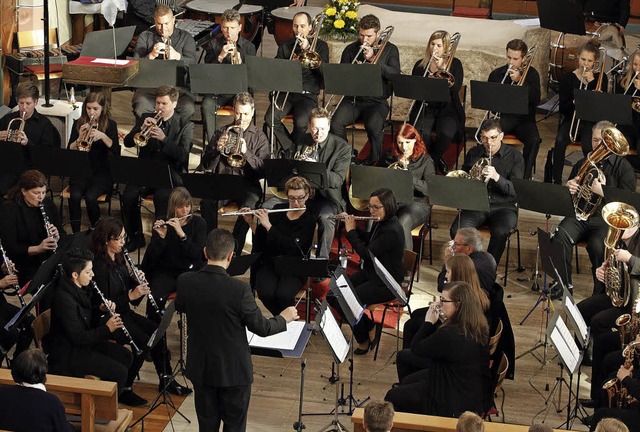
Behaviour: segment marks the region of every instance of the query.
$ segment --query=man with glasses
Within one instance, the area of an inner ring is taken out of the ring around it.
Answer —
[[[523,178],[524,170],[524,160],[522,155],[511,147],[504,145],[502,141],[504,134],[498,119],[488,119],[481,124],[481,137],[483,144],[470,149],[466,155],[462,169],[469,172],[476,162],[483,158],[487,158],[491,162],[482,169],[482,176],[487,184],[490,208],[488,212],[478,211],[462,210],[459,217],[455,219],[450,229],[451,238],[455,238],[458,229],[464,227],[475,227],[488,226],[491,236],[487,250],[495,259],[498,264],[504,251],[509,232],[517,225],[517,211],[515,190],[512,182],[514,178]]]

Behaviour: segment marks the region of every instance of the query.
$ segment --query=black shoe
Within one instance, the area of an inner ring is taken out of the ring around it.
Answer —
[[[591,415],[586,417],[585,417],[581,419],[582,423],[587,426],[591,426],[591,424],[593,421],[593,415]]]
[[[171,394],[178,396],[186,396],[192,393],[192,391],[190,388],[183,386],[174,380],[166,386],[166,391]],[[165,380],[160,380],[158,388],[158,392],[162,392],[164,385]]]
[[[130,389],[123,391],[119,398],[119,402],[125,405],[133,407],[138,407],[143,406],[147,404],[147,400],[141,397],[136,394]]]
[[[562,298],[563,294],[563,290],[561,284],[556,281],[554,281],[549,287],[549,298],[552,300],[558,300]]]
[[[447,163],[441,158],[437,161],[437,168],[443,175],[447,175],[447,174],[449,171]]]
[[[581,399],[583,398],[579,399],[580,405],[585,408],[595,408],[595,402],[591,399]]]
[[[357,348],[354,350],[354,354],[357,355],[364,355],[368,353],[371,349],[372,345],[372,343],[373,342],[369,341],[367,348],[361,349],[363,348]]]
[[[146,243],[144,236],[141,234],[135,234],[126,242],[125,247],[129,253],[133,252],[138,249],[143,247],[147,244]]]

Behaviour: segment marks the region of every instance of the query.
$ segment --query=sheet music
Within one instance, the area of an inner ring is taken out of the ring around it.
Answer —
[[[577,370],[579,358],[579,350],[577,345],[573,339],[569,330],[562,318],[558,316],[553,329],[550,335],[551,340],[558,353],[571,373],[573,373]]]
[[[566,295],[564,305],[565,309],[570,316],[572,322],[574,322],[577,328],[575,329],[581,336],[583,341],[587,342],[588,332],[588,327],[585,321],[573,300],[568,296]]]
[[[355,296],[345,277],[341,274],[336,280],[336,283],[343,298],[346,302],[349,308],[352,312],[354,317],[357,319],[363,314],[364,310],[363,306],[359,302]]]
[[[115,65],[125,65],[129,64],[130,60],[120,60],[104,58],[96,58],[91,62],[94,63],[100,64]]]
[[[531,18],[529,19],[524,19],[514,20],[513,23],[524,27],[531,27],[540,26],[540,19],[538,18]]]
[[[381,271],[384,275],[386,281],[390,283],[392,287],[397,298],[400,299],[406,306],[407,298],[401,286],[397,283],[393,277],[375,256],[372,253],[371,255],[374,261],[374,266]]]
[[[322,314],[322,318],[320,323],[320,327],[334,354],[340,363],[344,362],[349,350],[349,345],[334,316],[328,307],[327,307]]]
[[[279,350],[286,350],[290,351],[295,349],[295,347],[306,324],[304,321],[294,321],[287,324],[287,330],[267,337],[259,336],[246,329],[248,342],[251,347],[258,348],[265,348]]]

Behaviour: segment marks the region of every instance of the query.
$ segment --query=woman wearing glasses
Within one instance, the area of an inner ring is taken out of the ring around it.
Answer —
[[[429,368],[419,372],[421,379],[408,383],[406,381],[388,392],[384,399],[393,403],[396,411],[451,417],[458,417],[463,411],[483,412],[490,378],[489,369],[489,327],[480,301],[469,285],[463,282],[447,284],[441,295],[440,300],[431,304],[419,333],[415,336],[411,351],[415,354],[429,359]],[[440,326],[436,325],[441,320],[445,321]]]
[[[262,302],[269,311],[275,316],[288,307],[294,304],[296,294],[303,286],[306,281],[305,277],[280,273],[276,270],[275,261],[278,256],[285,256],[307,258],[312,244],[316,223],[316,217],[307,210],[292,210],[285,212],[276,212],[269,214],[267,209],[257,209],[254,215],[247,215],[243,216],[246,222],[250,225],[254,238],[253,253],[261,253],[260,261],[254,265],[255,277],[255,287]],[[285,184],[285,192],[288,198],[288,204],[275,205],[274,209],[305,209],[307,200],[312,197],[314,191],[305,178],[297,176],[289,179]],[[251,209],[245,208],[240,211],[247,211]]]

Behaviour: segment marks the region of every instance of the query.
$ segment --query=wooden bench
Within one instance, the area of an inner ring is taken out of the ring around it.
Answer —
[[[420,431],[439,432],[456,432],[457,419],[451,418],[395,412],[392,431],[395,432]],[[485,432],[528,432],[529,426],[485,422]],[[364,408],[359,408],[354,411],[351,419],[354,426],[354,432],[364,432],[362,424],[364,413]],[[554,429],[555,432],[560,432],[560,429]],[[567,432],[563,428],[562,431]]]
[[[119,412],[118,408],[117,387],[116,383],[112,382],[61,376],[48,374],[46,383],[47,391],[55,395],[61,400],[67,414],[81,415],[81,431],[95,432],[97,419],[113,421],[118,419]],[[0,385],[15,385],[9,369],[4,368],[0,370]]]

